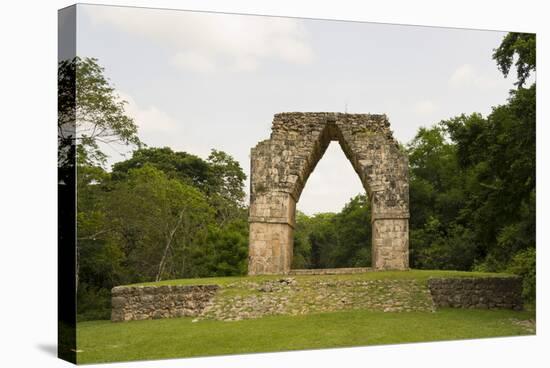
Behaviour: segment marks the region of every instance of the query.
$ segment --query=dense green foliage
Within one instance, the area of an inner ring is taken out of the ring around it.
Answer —
[[[385,313],[362,310],[295,316],[277,316],[231,322],[205,320],[194,323],[188,318],[136,321],[129,323],[112,323],[108,321],[83,322],[78,325],[77,334],[79,352],[76,358],[79,364],[213,355],[292,350],[328,348],[418,342],[525,335],[533,334],[533,330],[514,321],[528,322],[534,318],[534,312],[519,312],[507,310],[492,310],[445,309],[434,312]]]
[[[206,160],[187,152],[176,152],[169,148],[144,147],[138,137],[137,126],[124,112],[125,102],[118,97],[95,59],[77,59],[60,65],[59,74],[60,85],[77,85],[76,94],[60,94],[60,153],[65,143],[74,145],[78,138],[77,181],[78,198],[77,209],[78,242],[77,250],[78,313],[80,320],[110,318],[110,290],[114,285],[194,277],[243,275],[247,265],[248,229],[244,187],[245,175],[238,162],[225,152],[213,150]],[[535,299],[535,119],[536,84],[526,86],[527,80],[535,68],[535,38],[531,35],[510,33],[495,51],[493,56],[504,75],[508,75],[514,62],[518,75],[517,89],[511,91],[508,102],[494,108],[487,118],[477,114],[458,116],[419,130],[414,139],[405,146],[410,161],[410,267],[421,269],[500,271],[513,272],[524,277],[525,295],[530,301]],[[341,212],[317,214],[313,216],[297,213],[293,268],[365,267],[371,264],[370,202],[364,194],[350,200]],[[137,148],[127,160],[116,163],[110,172],[104,169],[106,156],[100,149],[106,144],[133,145]],[[71,122],[71,108],[77,105],[76,136],[63,134],[72,130],[62,126]],[[60,156],[60,162],[72,162],[73,157]]]
[[[100,145],[108,146],[117,145],[133,145],[139,148],[142,144],[137,134],[137,126],[133,120],[125,114],[125,106],[127,102],[121,99],[108,79],[103,75],[104,69],[97,63],[97,59],[76,57],[71,60],[63,60],[58,67],[58,87],[59,91],[58,104],[58,138],[60,147],[72,143],[65,140],[71,138],[77,144],[78,160],[79,164],[97,164],[102,165],[106,163],[107,156],[102,150]],[[67,133],[74,133],[68,138]]]
[[[294,250],[293,268],[324,268],[347,267],[368,267],[371,263],[370,241],[371,235],[371,227],[365,225],[370,223],[369,201],[365,195],[358,195],[347,204],[342,211],[336,214],[330,213],[323,213],[309,217],[298,211],[296,224]]]

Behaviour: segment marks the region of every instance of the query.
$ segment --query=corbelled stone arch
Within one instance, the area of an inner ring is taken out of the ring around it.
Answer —
[[[296,205],[309,176],[323,155],[331,141],[337,140],[360,178],[371,202],[373,267],[377,269],[408,269],[408,165],[406,155],[401,151],[389,128],[389,123],[385,115],[324,113],[282,113],[275,115],[270,139],[261,142],[251,150],[251,187],[249,221],[250,225],[249,254],[249,274],[283,274],[289,271],[292,260]]]

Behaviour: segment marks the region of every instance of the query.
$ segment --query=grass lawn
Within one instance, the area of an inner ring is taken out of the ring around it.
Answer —
[[[108,321],[95,321],[78,323],[77,329],[78,363],[92,363],[230,354],[370,345],[520,335],[532,334],[534,327],[528,320],[535,320],[535,311],[443,309],[433,312],[415,312],[389,313],[360,310],[298,316],[275,316],[231,322],[204,320],[193,323],[191,318],[185,318],[137,321],[122,323],[112,323]]]
[[[156,282],[134,284],[130,286],[144,286],[177,285],[197,285],[216,284],[222,286],[241,281],[259,282],[269,280],[273,280],[288,277],[294,278],[298,281],[302,280],[306,280],[314,278],[318,280],[326,279],[335,280],[393,280],[397,279],[402,280],[413,279],[425,281],[429,278],[450,277],[504,277],[513,275],[501,273],[492,273],[460,271],[424,270],[415,270],[412,269],[404,271],[371,271],[363,273],[352,274],[330,275],[278,275],[244,276],[222,277],[202,278],[186,279],[168,280]]]

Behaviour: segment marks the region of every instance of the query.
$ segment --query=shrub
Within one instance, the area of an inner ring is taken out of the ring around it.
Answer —
[[[531,302],[535,302],[536,298],[536,249],[533,247],[520,251],[514,255],[508,266],[507,271],[522,277],[523,279],[523,295],[526,301]]]

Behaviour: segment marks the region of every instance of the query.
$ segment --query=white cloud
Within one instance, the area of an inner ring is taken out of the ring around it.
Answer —
[[[216,69],[216,65],[213,61],[209,56],[199,52],[193,51],[186,51],[182,52],[179,52],[174,55],[171,61],[175,65],[187,69],[200,72],[211,72]]]
[[[430,100],[423,100],[415,103],[413,107],[414,112],[420,115],[429,115],[433,113],[437,110],[437,107],[435,103]]]
[[[497,86],[497,80],[489,76],[482,73],[471,64],[463,64],[456,69],[451,75],[449,79],[449,85],[454,88],[468,87],[472,87],[484,89],[488,89]]]
[[[117,90],[117,92],[120,98],[126,101],[125,110],[128,116],[132,117],[138,128],[138,132],[141,136],[142,133],[165,132],[173,132],[176,127],[181,128],[181,124],[175,119],[163,111],[152,105],[144,107],[139,105],[138,104],[133,97],[126,93]]]
[[[218,70],[248,71],[258,69],[262,62],[269,59],[294,64],[308,64],[313,58],[313,52],[308,44],[305,30],[298,20],[281,18],[220,14],[117,7],[91,6],[86,8],[93,24],[99,26],[108,24],[122,31],[148,39],[172,50],[172,64],[182,68],[200,72],[212,72]]]
[[[456,69],[451,76],[449,80],[450,84],[455,87],[470,83],[474,78],[474,69],[472,65],[468,64],[463,64]]]

